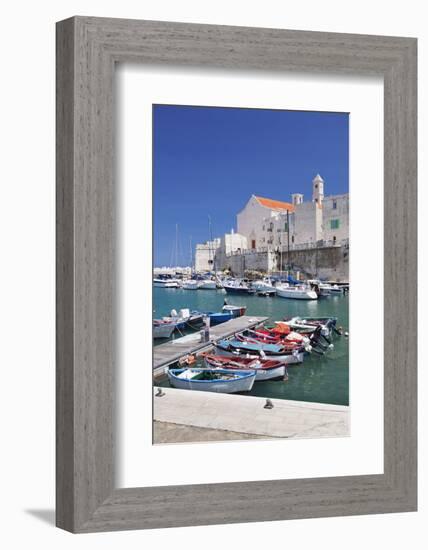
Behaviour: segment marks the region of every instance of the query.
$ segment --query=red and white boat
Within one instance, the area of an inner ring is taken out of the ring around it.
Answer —
[[[262,341],[275,343],[278,342],[287,342],[301,344],[307,344],[311,341],[307,336],[291,330],[285,323],[278,323],[276,327],[271,329],[263,328],[259,328],[252,330],[246,330],[243,334]]]
[[[266,359],[239,357],[233,357],[220,355],[206,354],[200,354],[203,356],[206,366],[211,369],[249,370],[256,371],[256,376],[255,381],[260,381],[276,379],[283,379],[287,373],[287,369],[285,364],[283,361]]]

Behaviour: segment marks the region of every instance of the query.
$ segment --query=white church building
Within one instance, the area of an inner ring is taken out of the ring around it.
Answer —
[[[227,263],[227,257],[232,254],[241,253],[280,251],[322,247],[348,245],[349,221],[349,194],[324,196],[324,181],[318,173],[312,181],[312,200],[306,201],[301,193],[293,193],[289,202],[252,195],[244,207],[237,215],[237,233],[232,232],[212,242],[197,246],[195,256],[197,270],[213,270],[213,262],[217,269],[222,269]]]
[[[291,195],[291,202],[285,202],[258,196],[252,195],[242,211],[237,214],[237,232],[247,238],[248,248],[256,250],[271,249],[279,250],[287,248],[294,249],[326,244],[339,245],[348,240],[349,222],[349,195],[345,194],[329,196],[324,196],[324,181],[318,173],[312,181],[312,200],[304,202],[304,196],[298,192]]]

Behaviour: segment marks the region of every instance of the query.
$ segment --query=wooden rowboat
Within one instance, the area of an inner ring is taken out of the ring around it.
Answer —
[[[224,339],[218,341],[213,344],[216,349],[217,354],[222,355],[242,356],[250,358],[267,358],[284,362],[286,364],[293,364],[302,363],[304,358],[304,350],[298,348],[292,351],[291,350],[287,350],[281,345],[244,342],[234,339],[228,340]]]
[[[210,369],[189,368],[185,369],[172,369],[168,370],[168,377],[170,385],[175,388],[182,389],[223,393],[228,393],[247,392],[251,390],[255,380],[256,374],[255,370],[239,370],[233,371],[226,369]]]
[[[260,381],[278,379],[283,379],[287,371],[286,367],[284,362],[268,359],[264,360],[259,358],[255,359],[254,358],[236,357],[207,354],[200,354],[203,356],[205,364],[208,368],[216,369],[220,368],[234,371],[244,369],[255,370],[256,374],[255,381]]]

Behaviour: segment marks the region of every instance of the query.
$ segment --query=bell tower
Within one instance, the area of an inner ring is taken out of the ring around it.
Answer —
[[[318,202],[316,203],[321,204],[323,200],[324,196],[324,181],[318,173],[312,181],[313,185],[313,191],[312,198],[313,202]]]

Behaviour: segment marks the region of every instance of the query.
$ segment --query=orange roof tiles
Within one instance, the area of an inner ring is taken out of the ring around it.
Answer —
[[[290,203],[280,201],[267,198],[260,197],[258,196],[254,196],[261,205],[271,209],[278,210],[284,210],[292,212],[294,211],[294,207],[295,206]]]

